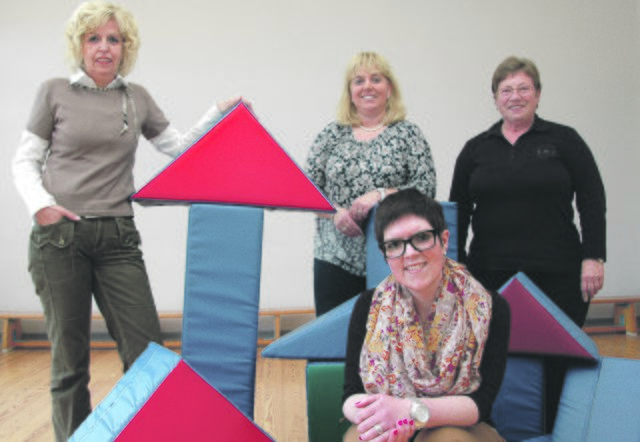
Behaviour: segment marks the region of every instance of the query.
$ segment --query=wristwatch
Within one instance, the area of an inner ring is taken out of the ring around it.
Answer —
[[[428,422],[430,417],[430,413],[429,409],[423,402],[416,398],[413,398],[411,403],[410,414],[411,419],[413,419],[416,429],[421,429],[426,426]]]

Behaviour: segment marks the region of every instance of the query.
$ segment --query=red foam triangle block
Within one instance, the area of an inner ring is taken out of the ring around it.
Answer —
[[[500,290],[501,294],[509,302],[511,311],[511,326],[509,348],[509,352],[569,356],[591,359],[597,358],[597,350],[594,343],[550,300],[543,295],[538,288],[528,281],[524,285],[518,278],[514,278]]]
[[[273,440],[215,389],[205,381],[184,361],[180,361],[178,364],[156,390],[115,440],[119,442],[160,441],[253,441],[257,442]]]
[[[270,135],[244,104],[240,103],[195,143],[181,154],[160,173],[131,197],[142,204],[197,203],[233,204],[272,208],[333,212],[334,208],[329,201],[302,170]]]

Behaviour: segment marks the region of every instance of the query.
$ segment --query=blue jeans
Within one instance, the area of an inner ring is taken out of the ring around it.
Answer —
[[[51,342],[51,385],[53,424],[57,441],[66,441],[91,412],[89,388],[90,331],[93,298],[104,317],[109,334],[115,340],[125,371],[146,348],[150,341],[162,343],[159,321],[140,247],[140,236],[131,217],[81,219],[77,222],[65,219],[55,224],[46,226],[34,225],[31,235],[29,255],[29,270],[44,310],[48,335]]]

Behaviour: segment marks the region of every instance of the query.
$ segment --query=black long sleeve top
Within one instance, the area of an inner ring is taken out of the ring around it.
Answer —
[[[506,366],[510,327],[510,311],[508,303],[503,297],[492,291],[492,314],[489,333],[480,367],[481,381],[480,387],[474,392],[468,395],[475,403],[479,412],[479,421],[491,423],[490,417],[493,404],[498,393],[503,379]],[[366,325],[374,289],[362,293],[356,301],[352,314],[349,326],[345,366],[345,374],[343,394],[343,402],[352,395],[366,392],[359,372],[360,356],[366,334]]]
[[[604,184],[592,153],[577,131],[569,127],[546,121],[536,116],[532,127],[512,145],[501,133],[502,120],[485,132],[468,141],[457,158],[449,200],[457,203],[459,222],[459,260],[473,267],[494,270],[548,271],[553,272],[579,271],[583,258],[606,259],[606,206]],[[574,198],[579,215],[581,229],[579,233],[574,220]],[[467,257],[466,246],[470,224],[473,235]]]

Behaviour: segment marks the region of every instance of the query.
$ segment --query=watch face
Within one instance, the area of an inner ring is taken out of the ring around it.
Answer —
[[[411,413],[412,417],[417,423],[421,425],[425,425],[429,419],[430,415],[428,407],[420,401],[416,400],[413,404],[411,409]]]
[[[416,408],[416,417],[417,417],[419,421],[424,422],[428,420],[429,418],[429,412],[426,406],[422,405],[417,407]]]

